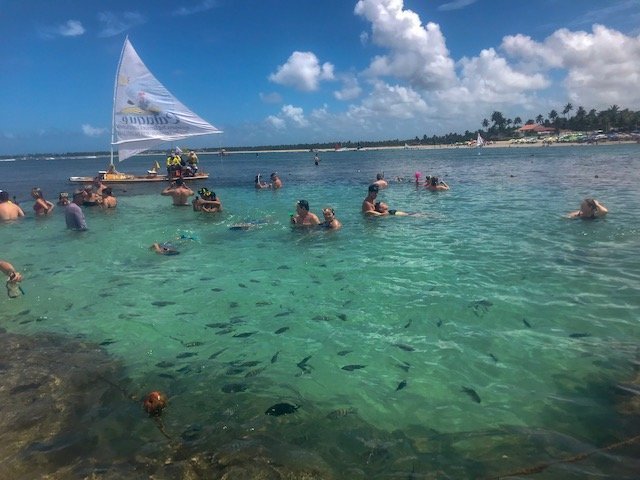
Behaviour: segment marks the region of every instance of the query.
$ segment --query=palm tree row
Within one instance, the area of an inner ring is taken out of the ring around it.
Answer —
[[[536,124],[555,129],[557,133],[561,130],[586,131],[602,130],[606,133],[613,130],[623,132],[629,132],[638,130],[640,123],[640,111],[632,111],[628,109],[621,110],[616,104],[605,110],[597,111],[593,108],[588,112],[580,105],[574,115],[568,118],[568,114],[575,108],[568,102],[563,109],[561,117],[555,109],[551,110],[545,118],[541,113],[534,119],[530,119],[523,123],[527,125]],[[485,119],[481,122],[488,135],[499,137],[509,136],[523,124],[521,117],[516,117],[512,120],[507,118],[499,111],[494,111],[489,119]]]

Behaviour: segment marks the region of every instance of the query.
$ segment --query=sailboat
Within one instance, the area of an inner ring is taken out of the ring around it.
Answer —
[[[476,143],[476,147],[479,148],[484,146],[485,145],[485,141],[478,131],[478,133]]]
[[[195,114],[178,100],[157,80],[143,63],[127,37],[125,40],[116,74],[113,103],[111,152],[110,164],[107,170],[98,172],[98,178],[105,183],[128,183],[168,181],[168,175],[160,174],[157,162],[155,166],[144,175],[136,175],[121,173],[116,170],[114,163],[114,147],[117,148],[119,162],[166,142],[172,143],[196,136],[221,133],[221,131]],[[208,179],[208,173],[199,172],[194,175],[182,176],[184,180]],[[91,183],[95,177],[70,177],[69,181],[75,183]]]

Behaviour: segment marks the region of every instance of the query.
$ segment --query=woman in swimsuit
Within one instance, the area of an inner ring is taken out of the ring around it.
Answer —
[[[36,215],[46,215],[50,213],[54,208],[54,204],[51,202],[44,199],[43,194],[40,188],[34,187],[31,193],[32,197],[35,199],[35,203],[33,207]]]
[[[608,213],[608,209],[601,204],[596,200],[592,198],[587,198],[582,201],[580,206],[580,210],[572,212],[568,214],[568,218],[573,218],[592,219],[604,217]]]
[[[328,207],[323,209],[324,222],[320,224],[321,227],[334,230],[340,229],[342,225],[336,218],[334,208]]]

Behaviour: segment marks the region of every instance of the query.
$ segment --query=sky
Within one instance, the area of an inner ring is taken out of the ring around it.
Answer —
[[[495,110],[509,118],[534,119],[555,109],[560,114],[567,103],[601,111],[613,105],[640,111],[640,0],[537,0],[533,2],[505,0],[119,0],[92,0],[0,0],[0,20],[4,28],[0,48],[0,155],[102,151],[110,150],[114,79],[124,40],[127,36],[152,74],[185,105],[225,133],[187,141],[189,148],[268,145],[402,139],[478,130]]]

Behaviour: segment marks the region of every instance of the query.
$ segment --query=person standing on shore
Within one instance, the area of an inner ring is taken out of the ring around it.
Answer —
[[[84,214],[80,206],[84,203],[84,190],[79,190],[74,192],[72,201],[65,209],[65,218],[67,229],[78,231],[83,231],[87,230],[87,226]]]
[[[0,220],[14,220],[20,217],[24,217],[24,212],[18,205],[14,203],[9,200],[9,193],[5,191],[0,190]]]

